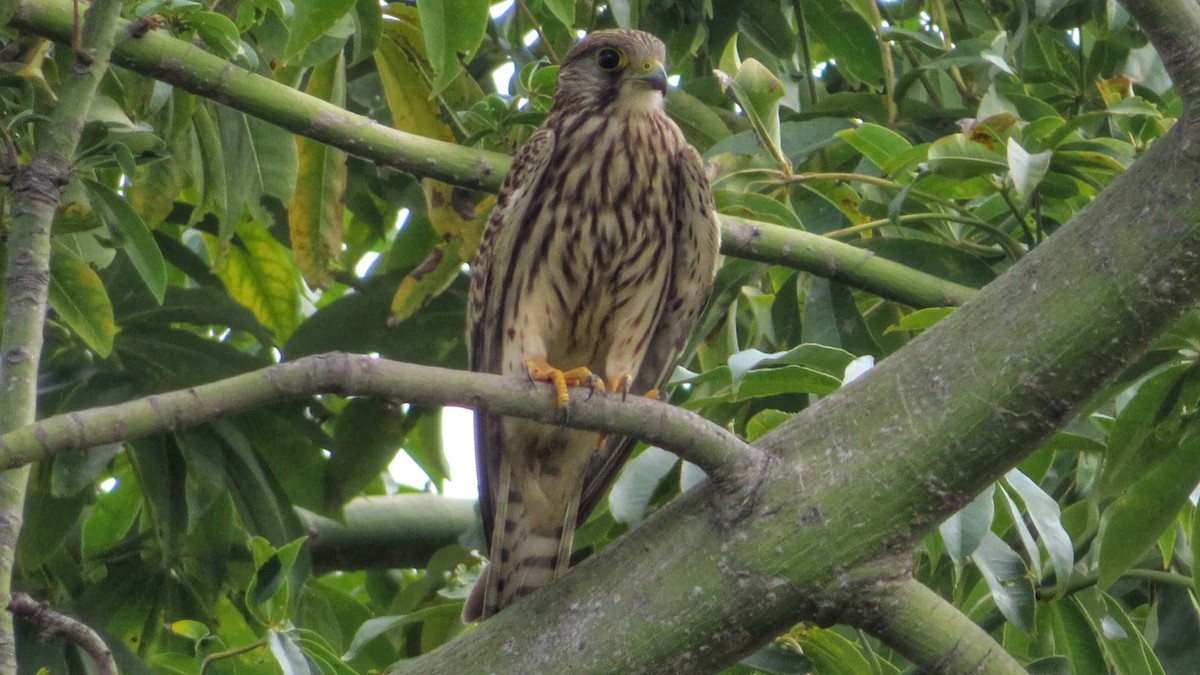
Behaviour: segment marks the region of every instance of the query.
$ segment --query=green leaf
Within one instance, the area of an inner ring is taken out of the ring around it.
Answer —
[[[784,203],[766,195],[750,192],[743,192],[728,190],[714,190],[713,195],[716,208],[719,213],[750,219],[763,221],[799,230],[804,229],[800,220],[792,210]]]
[[[470,61],[484,38],[489,16],[489,5],[487,0],[424,0],[417,5],[428,55],[436,73],[432,85],[433,94],[437,95],[449,85],[463,70],[462,64]]]
[[[230,59],[238,55],[241,51],[241,43],[240,34],[235,24],[226,16],[220,13],[205,11],[188,12],[185,19],[186,24],[195,30],[197,36],[215,53],[223,58]]]
[[[770,409],[760,411],[756,414],[747,422],[746,429],[746,442],[753,442],[758,438],[788,420],[792,414],[783,411]]]
[[[703,154],[717,142],[730,136],[730,131],[715,110],[703,101],[689,93],[678,88],[673,87],[668,89],[666,100],[666,111],[680,127],[689,142]]]
[[[996,274],[992,267],[978,257],[960,249],[940,242],[917,239],[872,237],[857,244],[883,257],[949,281],[976,288],[981,288],[994,279]]]
[[[226,210],[219,215],[220,237],[223,246],[213,258],[218,260],[240,225],[247,210],[261,226],[268,226],[280,220],[294,192],[298,170],[297,148],[294,136],[282,128],[221,105],[216,111],[219,140],[225,177]]]
[[[1104,510],[1097,539],[1099,548],[1098,561],[1098,588],[1106,589],[1142,556],[1145,551],[1158,540],[1159,535],[1173,522],[1178,511],[1187,504],[1189,495],[1200,481],[1200,462],[1196,461],[1200,448],[1200,424],[1193,424],[1163,459],[1125,490]]]
[[[545,7],[569,30],[573,30],[575,22],[576,8],[575,0],[544,0]]]
[[[815,0],[804,4],[804,18],[813,35],[831,51],[840,69],[851,78],[873,87],[880,86],[884,78],[882,59],[874,28],[860,15],[847,6],[843,0]]]
[[[803,652],[812,662],[815,672],[825,675],[861,675],[875,672],[857,644],[848,640],[832,630],[824,629],[805,630],[795,635],[796,641],[801,645]]]
[[[737,22],[739,43],[751,48],[756,45],[746,45],[741,41],[748,38],[780,59],[787,60],[795,53],[797,46],[796,36],[789,20],[782,12],[780,3],[769,0],[750,0],[741,4],[741,15]]]
[[[207,637],[211,634],[207,626],[201,622],[184,619],[173,622],[168,625],[168,629],[174,634],[185,637],[197,643]]]
[[[118,479],[117,483],[112,489],[99,494],[82,528],[80,553],[84,559],[95,559],[108,551],[122,541],[141,512],[142,496],[133,473],[127,469]]]
[[[1039,634],[1047,637],[1052,643],[1046,651],[1064,655],[1072,666],[1070,672],[1080,675],[1088,673],[1105,673],[1107,669],[1101,648],[1089,622],[1078,602],[1072,598],[1068,598],[1039,604],[1037,620]]]
[[[742,401],[784,394],[807,393],[826,395],[836,390],[841,384],[841,379],[800,366],[789,365],[780,367],[759,369],[749,372],[735,387],[735,400]]]
[[[166,270],[163,256],[148,227],[126,201],[105,185],[89,180],[84,180],[93,209],[117,236],[121,246],[129,257],[142,280],[158,302],[162,302],[166,286]]]
[[[1108,437],[1107,454],[1098,485],[1101,495],[1117,497],[1152,466],[1151,457],[1143,449],[1155,426],[1163,420],[1168,413],[1182,378],[1195,367],[1185,363],[1169,363],[1152,371],[1130,386],[1122,395],[1126,400],[1116,418]]]
[[[1011,519],[1010,528],[1015,531],[1020,542],[1021,548],[1025,554],[1034,579],[1041,579],[1043,575],[1041,554],[1033,535],[1022,516],[1020,508],[1005,484],[999,483],[996,495],[998,500],[1002,503]],[[1001,532],[1006,533],[1007,529]]]
[[[649,447],[627,463],[613,486],[608,499],[610,512],[617,521],[631,524],[642,520],[650,503],[662,480],[667,477],[679,460],[674,454],[655,447]]]
[[[987,531],[976,550],[971,554],[971,558],[987,583],[997,607],[1006,618],[1019,628],[1028,632],[1033,628],[1035,599],[1033,583],[1029,576],[1029,572],[1022,558],[1010,547],[992,532]]]
[[[855,128],[844,130],[835,135],[840,138],[882,169],[886,170],[898,156],[912,149],[911,143],[901,135],[885,127],[869,123],[865,123]]]
[[[934,307],[917,310],[906,314],[898,321],[887,328],[884,333],[900,331],[923,331],[935,325],[954,311],[955,307]]]
[[[375,398],[358,398],[350,400],[339,414],[334,429],[330,456],[326,477],[327,506],[338,507],[380,475],[392,461],[415,421],[412,416],[419,418],[420,414],[415,411],[406,414],[395,404]]]
[[[201,327],[220,326],[247,332],[267,346],[274,345],[273,335],[255,317],[249,309],[233,300],[225,292],[209,287],[182,288],[169,285],[162,304],[124,312],[118,317],[123,327],[132,327],[143,325],[167,326],[177,323],[186,323]]]
[[[1023,203],[1028,203],[1037,187],[1048,172],[1053,153],[1049,151],[1032,154],[1028,153],[1017,141],[1014,137],[1009,137],[1007,145],[1007,154],[1009,173],[1018,196]]]
[[[87,264],[77,259],[72,252],[54,240],[52,244],[51,271],[48,300],[50,305],[61,319],[91,349],[104,358],[111,353],[117,329],[113,315],[113,307],[101,280],[94,270]]]
[[[288,58],[295,57],[303,52],[327,32],[355,6],[356,0],[292,0],[295,10],[289,28],[286,52]]]
[[[293,638],[291,631],[284,631],[273,629],[268,631],[267,640],[270,651],[276,662],[281,668],[283,675],[323,675],[320,669],[307,658],[303,651]]]
[[[1008,158],[979,142],[959,133],[937,139],[929,146],[929,167],[935,172],[956,178],[968,178],[1006,172],[1009,168]]]
[[[801,338],[806,342],[812,342],[840,348],[857,355],[871,355],[881,359],[883,351],[871,333],[848,288],[841,284],[824,279],[813,279],[805,304]]]
[[[1124,675],[1163,675],[1163,670],[1146,639],[1118,601],[1094,588],[1073,595],[1073,599],[1078,602],[1091,626],[1104,653],[1108,670],[1103,672],[1115,672]]]
[[[938,526],[947,551],[957,566],[961,566],[965,560],[975,552],[989,532],[994,516],[994,502],[993,498],[994,486],[989,486],[968,505]]]
[[[462,610],[458,603],[430,606],[401,616],[386,616],[370,619],[361,626],[356,633],[348,650],[341,658],[347,662],[355,658],[366,646],[371,641],[389,631],[413,624],[421,623],[427,620],[449,616],[459,616]]]
[[[1013,469],[1006,474],[1005,480],[1009,487],[1019,495],[1029,517],[1040,536],[1042,545],[1045,547],[1056,575],[1057,584],[1060,593],[1066,592],[1074,564],[1074,552],[1071,539],[1062,524],[1061,510],[1057,502],[1038,485],[1018,469]]]
[[[357,27],[351,38],[351,54],[349,60],[349,65],[353,66],[370,57],[379,43],[383,29],[383,17],[380,3],[374,0],[356,0],[353,15]]]
[[[782,83],[769,69],[757,60],[750,58],[742,62],[735,75],[731,77],[718,71],[718,77],[724,86],[737,100],[760,140],[770,151],[773,157],[785,164],[785,168],[790,170],[790,163],[783,154],[781,143],[779,111],[780,103],[785,94]]]
[[[212,435],[221,448],[231,495],[247,531],[251,534],[260,536],[273,544],[282,545],[295,539],[302,531],[298,517],[287,502],[270,474],[265,471],[245,437],[232,423],[222,420],[206,426],[193,429],[189,433],[202,433]]]

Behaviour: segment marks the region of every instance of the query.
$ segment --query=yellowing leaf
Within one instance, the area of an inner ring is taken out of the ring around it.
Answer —
[[[299,318],[299,296],[297,292],[298,272],[288,250],[271,236],[264,228],[252,223],[243,223],[236,231],[242,245],[231,245],[216,271],[226,286],[230,296],[253,312],[260,323],[272,330],[278,343],[285,342],[297,326]],[[216,239],[205,236],[211,251],[215,251],[219,245]]]
[[[427,302],[441,293],[451,284],[460,271],[463,260],[457,256],[455,249],[446,243],[435,248],[426,259],[402,281],[392,301],[389,324],[394,324],[409,318]]]
[[[332,267],[339,259],[343,241],[344,194],[347,180],[346,157],[343,151],[303,137],[296,137],[299,168],[297,187],[288,206],[290,235],[297,265],[310,287],[324,289],[332,279]],[[345,58],[340,54],[313,70],[306,93],[339,105],[345,104]]]
[[[103,358],[112,351],[113,339],[117,332],[111,301],[98,275],[88,264],[78,259],[67,248],[54,244],[51,262],[51,278],[49,292],[49,303],[64,323],[93,350]]]

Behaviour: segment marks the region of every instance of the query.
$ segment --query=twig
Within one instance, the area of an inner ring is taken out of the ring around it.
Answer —
[[[21,593],[13,593],[7,609],[14,615],[38,626],[40,640],[50,642],[64,639],[74,644],[87,653],[96,665],[99,675],[118,675],[118,670],[111,651],[101,637],[88,626],[77,620],[50,609],[48,605],[37,601],[27,594]]]

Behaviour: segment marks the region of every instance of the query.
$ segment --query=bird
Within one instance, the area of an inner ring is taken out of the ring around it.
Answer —
[[[667,49],[657,37],[635,29],[596,30],[575,44],[561,63],[551,109],[543,125],[521,146],[497,196],[473,266],[466,313],[470,369],[551,383],[559,406],[569,404],[568,386],[586,386],[609,395],[654,397],[669,377],[706,305],[718,264],[720,233],[704,162],[665,111]],[[575,531],[604,497],[632,448],[634,440],[480,411],[476,417],[476,446],[481,512],[489,560],[463,608],[464,621],[484,620],[567,572]]]

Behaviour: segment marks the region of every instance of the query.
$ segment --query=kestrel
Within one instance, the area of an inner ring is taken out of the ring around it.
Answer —
[[[472,371],[522,375],[553,384],[560,406],[568,403],[567,386],[584,385],[622,395],[654,395],[668,378],[708,298],[717,264],[719,229],[701,158],[663,109],[667,82],[665,45],[652,35],[634,30],[596,31],[575,45],[561,64],[553,107],[546,121],[519,152],[497,198],[473,269],[468,310],[468,339]],[[476,438],[481,508],[490,561],[463,612],[466,619],[486,618],[566,572],[575,531],[605,495],[633,444],[631,440],[480,412],[476,421]]]

